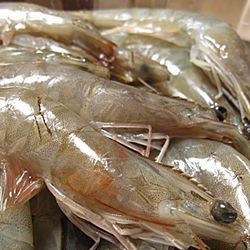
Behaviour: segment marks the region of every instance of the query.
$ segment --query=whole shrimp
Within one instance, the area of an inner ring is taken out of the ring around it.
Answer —
[[[240,134],[235,126],[218,122],[215,112],[211,110],[203,108],[193,103],[178,99],[164,97],[146,92],[146,91],[112,81],[106,80],[89,73],[75,68],[62,65],[56,65],[40,63],[29,64],[16,64],[8,66],[4,66],[0,68],[0,86],[21,86],[33,89],[63,103],[72,110],[85,119],[96,122],[108,123],[114,126],[129,123],[132,128],[136,124],[143,124],[140,128],[147,129],[150,125],[155,133],[162,133],[171,137],[183,137],[208,138],[228,143],[233,145],[248,158],[250,147],[248,141]]]
[[[245,44],[228,24],[213,17],[207,16],[201,14],[184,11],[165,9],[118,9],[116,10],[101,10],[81,12],[77,13],[93,23],[96,27],[103,28],[114,28],[104,33],[107,34],[121,32],[125,32],[145,35],[155,37],[175,44],[179,46],[186,47],[191,49],[190,60],[199,67],[203,69],[211,78],[218,88],[218,93],[217,98],[224,94],[233,102],[240,112],[243,121],[250,118],[250,90],[249,85],[250,77],[250,71],[249,50]]]
[[[23,186],[32,186],[32,179],[40,179],[44,180],[48,188],[56,198],[69,217],[79,217],[88,221],[115,236],[126,249],[136,249],[130,238],[137,238],[176,246],[181,249],[193,246],[199,249],[206,249],[203,243],[194,232],[207,237],[234,243],[240,241],[247,236],[242,230],[240,215],[229,203],[216,199],[200,185],[188,177],[181,175],[170,167],[159,167],[153,162],[137,155],[102,135],[81,118],[61,104],[30,90],[14,87],[14,88],[0,88],[0,154],[16,163],[15,167],[31,174],[23,180]],[[14,169],[6,169],[5,176]],[[30,190],[38,189],[41,187],[34,186]],[[27,192],[23,194],[27,198]]]
[[[4,45],[8,45],[16,34],[28,34],[45,36],[69,45],[74,45],[87,50],[96,57],[105,61],[111,61],[114,55],[114,44],[99,35],[99,33],[88,23],[82,19],[65,13],[61,13],[47,9],[47,8],[36,5],[25,3],[0,3],[0,37]]]

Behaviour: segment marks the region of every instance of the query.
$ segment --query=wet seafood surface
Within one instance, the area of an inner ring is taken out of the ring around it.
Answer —
[[[165,9],[128,9],[68,12],[51,10],[40,6],[26,3],[0,3],[0,120],[0,249],[53,249],[57,250],[86,249],[202,249],[250,249],[250,72],[249,49],[229,24],[212,17],[190,12]]]

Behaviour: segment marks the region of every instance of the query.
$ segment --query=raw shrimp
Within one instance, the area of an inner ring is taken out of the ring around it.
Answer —
[[[168,72],[166,68],[158,63],[151,60],[138,53],[133,53],[133,63],[131,60],[131,54],[130,50],[119,48],[117,51],[114,61],[110,63],[109,67],[95,66],[102,64],[84,51],[79,49],[80,48],[66,46],[47,38],[41,37],[36,37],[29,35],[18,35],[13,39],[12,44],[27,48],[30,48],[43,55],[39,55],[48,61],[55,61],[59,63],[63,63],[65,61],[70,63],[73,65],[83,67],[83,69],[85,65],[86,70],[102,77],[109,78],[109,68],[114,78],[127,83],[137,82],[140,78],[149,83],[153,82],[162,81],[168,79]],[[96,64],[92,65],[91,63]]]
[[[196,179],[205,186],[219,198],[228,200],[232,205],[240,211],[244,218],[243,224],[247,232],[250,232],[250,161],[231,147],[222,143],[214,141],[202,139],[187,139],[179,140],[172,139],[165,156],[161,161],[167,164],[174,165],[179,169]]]
[[[95,64],[91,62],[84,58],[75,56],[70,54],[60,53],[45,50],[33,50],[28,48],[20,47],[9,46],[7,47],[0,47],[0,66],[5,65],[20,63],[43,62],[58,64],[63,64],[75,66],[99,76],[108,79],[110,78],[110,73],[108,68],[101,65]]]
[[[190,52],[188,48],[183,48],[162,40],[147,36],[134,34],[122,33],[107,35],[107,38],[115,42],[119,47],[122,46],[129,50],[138,52],[147,57],[167,67],[170,77],[169,81],[157,82],[153,82],[153,88],[162,94],[169,96],[174,96],[179,97],[193,101],[203,106],[213,108],[216,110],[218,117],[221,121],[224,120],[236,125],[241,125],[239,116],[224,97],[216,100],[217,89],[211,84],[208,77],[200,69],[190,62],[189,57]]]
[[[242,121],[246,118],[250,120],[250,90],[249,86],[250,78],[250,54],[249,50],[245,44],[228,24],[215,18],[192,12],[166,9],[119,9],[115,10],[103,10],[80,12],[78,13],[98,27],[105,28],[115,28],[105,33],[127,32],[147,35],[171,42],[179,46],[191,48],[190,58],[193,63],[207,72],[219,90],[217,98],[223,93],[233,101],[241,113]]]
[[[32,52],[32,49],[37,55],[35,59],[30,61],[37,60],[37,56],[38,57],[43,60],[48,62],[52,62],[64,64],[70,64],[74,66],[80,67],[101,77],[109,79],[110,77],[109,69],[103,65],[101,61],[92,56],[86,51],[82,49],[75,46],[67,46],[61,43],[55,41],[46,37],[41,37],[24,34],[22,35],[18,35],[14,37],[11,43],[12,45],[20,47],[24,50],[29,48]],[[10,58],[6,54],[6,58],[1,61],[6,61]],[[24,55],[22,60],[26,61]]]
[[[201,107],[195,104],[180,99],[163,97],[149,93],[145,91],[113,81],[105,80],[89,73],[74,68],[61,65],[56,65],[39,63],[31,64],[4,66],[0,68],[0,86],[21,86],[33,89],[63,103],[72,110],[89,121],[100,122],[115,124],[119,123],[142,124],[152,126],[153,132],[162,133],[171,137],[187,137],[210,138],[232,144],[247,157],[249,157],[250,146],[248,141],[240,134],[235,126],[218,122],[215,112]]]
[[[194,232],[207,237],[234,243],[240,241],[246,237],[242,230],[240,215],[229,203],[216,199],[202,186],[187,176],[183,176],[170,167],[161,167],[150,161],[126,149],[102,135],[81,118],[61,104],[27,89],[15,88],[0,88],[0,154],[16,163],[15,167],[30,173],[21,183],[25,186],[33,186],[29,181],[35,179],[43,179],[50,190],[69,217],[79,217],[85,219],[115,236],[126,249],[136,249],[129,239],[132,237],[176,246],[182,249],[193,246],[199,249],[206,249],[204,245]],[[14,169],[5,169],[5,176]],[[220,219],[220,223],[215,220]]]
[[[86,51],[82,49],[75,46],[68,46],[66,45],[46,37],[33,36],[31,35],[26,34],[22,34],[20,35],[16,35],[11,42],[11,45],[18,46],[24,48],[29,48],[35,50],[47,51],[54,52],[59,54],[68,55],[85,59],[85,61],[94,63],[95,64],[101,64],[96,58],[92,56]]]
[[[20,249],[23,250],[32,250],[33,248],[32,220],[31,215],[30,208],[28,203],[21,206],[13,207],[3,212],[0,212],[0,240],[1,244],[0,248],[6,250]]]
[[[61,13],[47,9],[47,8],[36,5],[25,3],[0,3],[0,35],[4,45],[8,45],[16,34],[27,34],[38,35],[48,37],[66,44],[78,46],[87,50],[97,58],[108,61],[112,60],[114,55],[114,44],[99,35],[99,33],[87,22],[80,18],[77,18],[69,14]]]

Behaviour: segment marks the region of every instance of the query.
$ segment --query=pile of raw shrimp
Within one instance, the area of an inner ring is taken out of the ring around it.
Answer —
[[[250,249],[250,89],[250,50],[230,25],[223,21],[196,13],[165,9],[125,9],[69,12],[50,10],[40,6],[22,3],[0,3],[1,48],[0,52],[0,249],[189,249]]]

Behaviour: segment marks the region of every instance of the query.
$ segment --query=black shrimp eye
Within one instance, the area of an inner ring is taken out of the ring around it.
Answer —
[[[214,219],[219,222],[225,223],[227,224],[232,223],[236,220],[237,216],[237,212],[236,211],[231,205],[231,204],[222,200],[217,200],[214,204],[212,208],[211,213]]]
[[[215,110],[217,117],[219,120],[220,121],[224,121],[226,119],[227,115],[227,109],[225,107],[221,106],[215,106]]]

